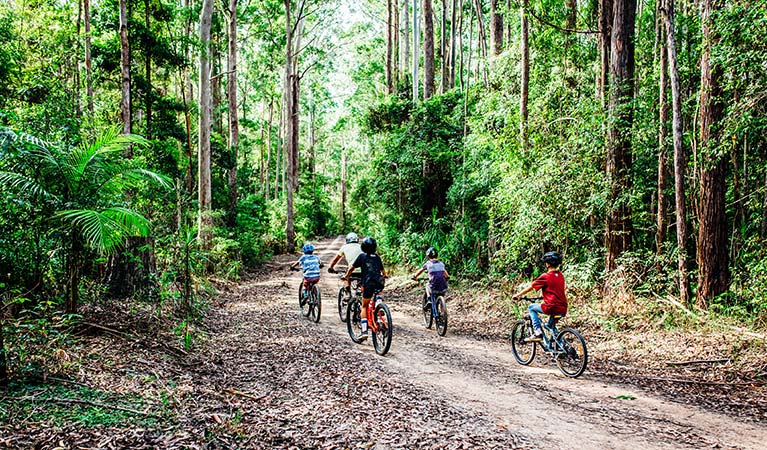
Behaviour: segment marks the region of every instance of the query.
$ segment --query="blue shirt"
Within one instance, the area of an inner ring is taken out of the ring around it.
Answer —
[[[298,263],[302,266],[304,274],[304,279],[309,279],[320,278],[320,265],[321,261],[319,257],[315,255],[311,254],[304,254],[299,258]]]
[[[439,260],[429,260],[421,267],[429,274],[429,286],[432,291],[444,291],[448,289],[444,263]]]

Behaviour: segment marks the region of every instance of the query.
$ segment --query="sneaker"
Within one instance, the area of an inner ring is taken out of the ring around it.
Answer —
[[[543,337],[543,333],[541,329],[537,329],[534,331],[534,335],[526,339],[526,341],[531,342],[541,342]]]
[[[368,331],[366,330],[364,331],[362,331],[362,332],[358,337],[360,341],[363,341],[367,339],[368,337]]]

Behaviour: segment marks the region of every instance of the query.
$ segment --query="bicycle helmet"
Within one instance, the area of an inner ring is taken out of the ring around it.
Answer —
[[[350,232],[350,233],[346,235],[346,242],[347,244],[351,243],[355,243],[359,242],[359,239],[357,234],[353,232]]]
[[[429,258],[436,258],[438,257],[438,253],[436,249],[433,247],[429,247],[427,251],[426,252],[426,256]]]
[[[562,255],[556,252],[546,252],[541,259],[541,262],[550,264],[555,267],[559,267],[562,262]]]
[[[361,249],[364,253],[369,254],[375,253],[377,249],[377,243],[375,239],[369,236],[363,239],[361,243]]]
[[[302,247],[302,252],[306,254],[311,254],[314,252],[315,248],[311,243],[305,243]]]

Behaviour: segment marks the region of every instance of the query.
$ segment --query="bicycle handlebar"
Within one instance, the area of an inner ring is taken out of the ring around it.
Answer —
[[[542,295],[541,297],[521,297],[518,299],[523,300],[534,301],[541,300],[543,299]]]

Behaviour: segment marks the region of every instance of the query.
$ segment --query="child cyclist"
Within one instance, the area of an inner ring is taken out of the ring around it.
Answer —
[[[380,257],[376,254],[377,244],[375,240],[371,237],[365,237],[361,243],[361,249],[363,253],[358,256],[349,267],[343,279],[348,279],[356,268],[361,268],[361,280],[363,286],[362,305],[363,316],[361,319],[361,326],[362,332],[361,339],[366,339],[368,331],[367,309],[370,302],[375,294],[383,289],[386,276],[386,272],[384,268]]]
[[[339,251],[335,257],[331,262],[327,272],[332,273],[336,273],[335,269],[335,265],[339,262],[342,257],[346,259],[347,264],[351,265],[362,252],[357,233],[350,232],[345,239],[346,243]],[[349,277],[345,277],[345,287],[348,295],[350,292],[350,284],[351,282]],[[351,278],[360,279],[360,272],[358,268],[351,276]]]
[[[530,286],[512,297],[516,300],[531,291],[540,289],[542,293],[543,303],[534,303],[528,306],[534,330],[534,336],[530,340],[541,341],[543,336],[539,314],[541,312],[550,316],[557,315],[566,315],[568,304],[565,292],[565,280],[559,268],[562,261],[562,256],[556,252],[546,252],[541,259],[541,262],[545,263],[547,271],[536,279]]]
[[[434,293],[442,292],[446,291],[448,287],[447,282],[449,275],[446,270],[444,263],[438,259],[438,254],[436,248],[430,247],[426,253],[428,259],[424,264],[412,278],[415,282],[422,273],[427,272],[429,277],[429,282],[426,288],[426,294],[429,298]]]
[[[302,251],[304,254],[295,262],[289,267],[292,271],[299,265],[301,265],[303,270],[304,284],[307,289],[320,280],[320,270],[322,263],[320,258],[314,254],[315,247],[310,243],[305,243],[302,247]]]

